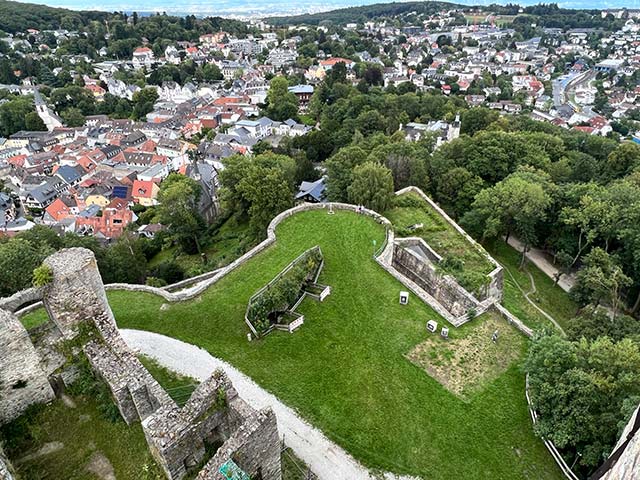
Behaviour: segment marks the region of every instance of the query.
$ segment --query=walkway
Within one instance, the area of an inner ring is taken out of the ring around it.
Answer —
[[[241,397],[256,410],[270,405],[276,414],[280,434],[284,436],[286,444],[307,464],[320,480],[372,480],[377,478],[340,447],[331,441],[320,431],[303,420],[295,411],[278,400],[275,396],[263,389],[247,376],[229,364],[212,356],[204,350],[198,347],[167,336],[145,331],[121,329],[120,333],[127,344],[134,350],[153,358],[165,367],[178,373],[204,381],[216,368],[223,368]],[[387,473],[383,475],[386,480],[412,480],[412,477],[401,477]]]
[[[542,250],[535,248],[530,248],[525,257],[548,276],[553,279],[558,270],[549,260],[547,254]],[[564,291],[569,292],[575,283],[575,277],[571,274],[565,274],[561,276],[558,284]],[[521,241],[512,235],[508,239],[508,244],[514,248],[519,252],[523,251],[524,246]]]

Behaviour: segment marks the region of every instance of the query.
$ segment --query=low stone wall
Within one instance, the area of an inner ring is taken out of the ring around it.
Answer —
[[[32,404],[50,402],[55,396],[46,374],[41,367],[39,356],[27,332],[17,317],[8,311],[0,310],[0,426],[18,417]]]
[[[496,311],[512,325],[519,330],[528,337],[531,338],[533,337],[533,330],[524,324],[519,318],[514,315],[507,309],[499,303],[495,302],[493,306]]]
[[[42,290],[38,288],[29,288],[24,290],[20,291],[9,297],[4,298],[0,298],[0,309],[10,312],[15,312],[24,305],[36,302],[42,301]]]

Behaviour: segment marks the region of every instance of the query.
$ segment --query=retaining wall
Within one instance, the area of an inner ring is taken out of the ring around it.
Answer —
[[[487,275],[491,278],[486,294],[481,295],[480,301],[490,297],[494,298],[498,302],[502,301],[503,289],[503,275],[501,265],[487,253],[483,247],[477,242],[448,215],[447,213],[419,188],[414,186],[410,186],[396,192],[397,196],[407,193],[413,193],[419,196],[434,210],[474,248],[492,264],[495,268]]]

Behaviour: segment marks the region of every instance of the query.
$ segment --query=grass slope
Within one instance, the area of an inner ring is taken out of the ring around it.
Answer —
[[[129,426],[122,420],[112,421],[105,418],[96,400],[83,396],[73,397],[76,407],[70,408],[59,398],[47,407],[41,405],[33,407],[24,415],[1,429],[2,437],[6,439],[5,451],[14,464],[21,479],[28,480],[93,480],[100,478],[88,471],[87,467],[94,455],[101,453],[107,458],[113,467],[116,479],[163,480],[164,475],[151,456],[140,425],[136,424]],[[37,452],[48,444],[62,441],[63,447],[57,451],[39,456]]]
[[[213,355],[229,361],[296,410],[369,467],[422,476],[429,479],[472,478],[512,479],[531,478],[541,479],[560,478],[555,465],[540,440],[534,437],[524,397],[524,378],[516,363],[466,402],[456,397],[403,356],[426,338],[425,321],[438,316],[413,296],[408,306],[399,306],[397,295],[403,287],[372,260],[372,240],[382,243],[385,230],[369,218],[342,211],[331,216],[319,210],[295,215],[277,227],[278,243],[220,281],[196,300],[160,309],[163,300],[153,295],[130,292],[108,292],[119,326],[159,332],[203,347]],[[323,304],[306,299],[299,309],[305,316],[305,325],[293,335],[277,332],[260,341],[247,342],[243,316],[249,297],[299,254],[316,243],[322,247],[326,264],[319,281],[332,286],[333,293]]]
[[[504,275],[504,297],[503,304],[528,325],[534,328],[539,328],[543,326],[552,326],[550,322],[538,311],[528,303],[520,290],[528,293],[531,289],[531,282],[529,272],[533,277],[537,292],[529,297],[536,304],[555,319],[565,329],[575,316],[578,307],[560,287],[554,284],[554,281],[531,262],[527,262],[523,270],[519,270],[521,254],[503,241],[495,241],[486,247],[492,256],[511,273],[516,283],[506,271]]]

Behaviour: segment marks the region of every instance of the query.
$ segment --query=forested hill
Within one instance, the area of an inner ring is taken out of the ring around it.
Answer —
[[[462,5],[445,2],[404,2],[400,3],[385,3],[354,7],[349,7],[320,13],[291,16],[275,17],[269,18],[269,22],[275,25],[286,25],[303,24],[316,25],[322,22],[329,21],[335,24],[342,24],[360,22],[366,21],[378,17],[390,17],[410,12],[422,13],[429,14],[448,9],[462,8]]]
[[[117,12],[77,11],[61,8],[55,8],[42,5],[0,0],[0,32],[12,33],[23,32],[30,28],[41,30],[66,29],[71,31],[84,29],[95,21],[102,23],[106,20],[111,24],[126,19],[125,15]],[[218,17],[197,18],[193,16],[179,17],[164,15],[156,15],[149,17],[140,16],[140,23],[150,20],[156,24],[160,23],[170,27],[165,33],[169,32],[172,34],[162,36],[182,40],[191,40],[199,34],[223,30],[235,34],[242,35],[248,32],[247,24],[240,21]],[[140,31],[148,38],[156,36],[153,31]],[[133,2],[130,10],[135,10],[136,6]],[[158,22],[158,16],[162,21]]]
[[[442,10],[456,9],[460,8],[467,9],[481,8],[485,12],[490,12],[498,15],[513,16],[514,27],[520,31],[529,27],[533,23],[542,27],[569,28],[594,28],[606,30],[614,30],[619,28],[624,24],[625,19],[615,19],[611,16],[602,17],[600,10],[572,9],[560,8],[557,4],[547,3],[524,7],[515,4],[474,6],[443,2],[404,2],[400,3],[388,3],[344,8],[320,13],[291,16],[272,17],[268,21],[275,25],[293,25],[300,24],[317,25],[323,22],[330,22],[335,25],[343,25],[347,23],[361,23],[375,18],[392,17],[412,13],[429,15]],[[460,16],[460,23],[468,22],[464,17]]]
[[[14,33],[24,31],[29,28],[33,28],[39,30],[64,28],[77,30],[94,20],[103,21],[108,18],[111,14],[107,12],[85,11],[74,11],[66,9],[49,7],[44,5],[24,3],[0,0],[0,30],[9,33]]]

